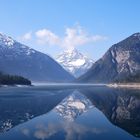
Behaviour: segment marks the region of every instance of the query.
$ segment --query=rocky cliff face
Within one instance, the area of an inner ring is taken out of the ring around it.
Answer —
[[[122,41],[118,43],[113,45],[105,54],[103,57],[96,62],[94,64],[92,67],[86,74],[79,78],[81,82],[82,81],[99,82],[109,82],[122,80],[131,76],[139,75],[140,73],[140,33],[136,33]]]

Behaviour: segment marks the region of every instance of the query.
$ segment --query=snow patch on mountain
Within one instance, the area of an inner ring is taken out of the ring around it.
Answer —
[[[12,38],[1,33],[0,34],[0,45],[5,46],[5,45],[9,47],[13,46],[13,45],[15,42]]]
[[[135,37],[138,37],[139,41],[140,39],[140,33],[136,33],[132,35]]]
[[[12,50],[16,50],[16,53],[15,51],[14,56],[16,56],[20,54],[24,54],[24,55],[28,56],[36,52],[35,51],[35,50],[26,46],[21,44],[10,37],[2,33],[0,33],[0,44],[1,48],[0,49],[4,51],[8,51],[8,49]],[[7,55],[10,56],[10,54]]]
[[[56,58],[56,61],[61,64],[64,68],[65,69],[70,73],[76,77],[78,77],[85,73],[92,66],[94,62],[93,60],[88,58],[88,57],[84,55],[75,49],[70,49],[72,50],[67,50],[65,51]]]

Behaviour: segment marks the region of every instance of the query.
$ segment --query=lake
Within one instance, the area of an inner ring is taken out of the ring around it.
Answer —
[[[96,86],[87,85],[85,86],[82,85],[78,86],[71,85],[63,86],[51,85],[45,86],[37,85],[39,86],[27,87],[1,87],[0,90],[0,140],[54,140],[120,140],[136,140],[140,139],[140,90],[128,89],[118,89],[106,87],[104,85]]]

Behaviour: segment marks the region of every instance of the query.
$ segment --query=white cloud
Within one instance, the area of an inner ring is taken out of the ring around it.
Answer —
[[[24,35],[20,37],[19,36],[20,40],[24,41],[28,41],[32,39],[32,32],[28,32],[24,34]]]
[[[77,25],[72,27],[68,27],[65,29],[65,33],[64,36],[59,36],[50,30],[48,29],[41,29],[34,32],[28,32],[23,35],[24,36],[19,37],[20,40],[25,42],[33,40],[32,41],[32,42],[37,43],[42,46],[48,46],[46,45],[53,46],[58,46],[67,49],[72,49],[77,47],[78,46],[86,45],[87,44],[102,41],[107,39],[107,37],[106,36],[98,35],[91,35],[87,32],[81,26]]]
[[[92,35],[92,36],[85,32],[85,31],[82,27],[78,26],[71,28],[66,28],[65,36],[62,40],[62,45],[63,47],[71,49],[72,47],[72,49],[78,46],[80,46],[86,44],[95,42],[105,40],[106,38],[106,37],[99,35]]]
[[[107,38],[106,36],[96,35],[91,35],[86,32],[81,26],[75,26],[71,28],[66,28],[65,33],[66,34],[62,37],[57,35],[51,31],[47,29],[38,30],[35,34],[36,36],[37,42],[41,45],[48,45],[53,46],[53,45],[62,47],[68,49],[72,49],[78,46],[84,45],[89,43],[93,43],[99,41],[106,40]]]
[[[107,37],[99,35],[90,35],[86,32],[85,31],[81,26],[77,26],[70,28],[66,28],[65,33],[66,34],[62,37],[57,35],[51,31],[47,29],[37,30],[39,31],[35,32],[36,38],[37,38],[37,42],[41,45],[47,45],[54,46],[52,45],[58,46],[69,49],[72,49],[78,46],[84,45],[86,44],[95,42],[105,40],[107,39]]]
[[[39,31],[35,32],[36,38],[37,36],[37,41],[39,44],[46,45],[46,44],[53,45],[59,45],[59,41],[60,41],[58,36],[54,34],[54,33],[47,29],[43,29],[41,30],[37,30]]]

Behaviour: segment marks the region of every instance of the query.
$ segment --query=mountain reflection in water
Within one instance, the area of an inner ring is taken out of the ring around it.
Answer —
[[[140,137],[140,91],[138,90],[119,89],[113,90],[115,89],[101,88],[94,88],[94,92],[93,90],[88,90],[82,91],[82,92],[98,109],[102,111],[109,120],[110,121],[114,124],[120,127],[137,137]]]
[[[0,95],[0,139],[5,140],[12,140],[10,139],[19,140],[17,139],[23,140],[27,139],[31,140],[38,139],[44,140],[45,139],[64,139],[68,140],[83,139],[100,139],[111,139],[116,140],[125,139],[132,140],[139,139],[140,135],[140,90],[113,89],[105,87],[88,87],[90,88],[79,89],[52,89],[48,90],[44,88],[28,88],[1,88]]]

